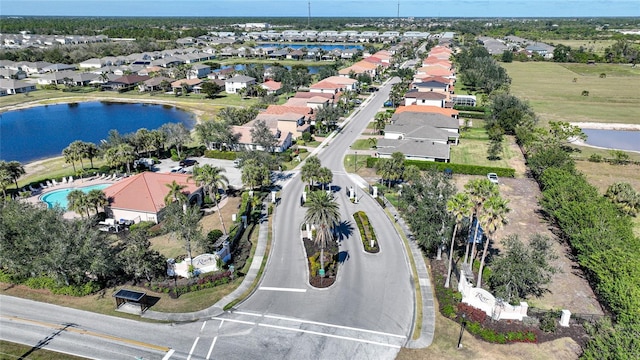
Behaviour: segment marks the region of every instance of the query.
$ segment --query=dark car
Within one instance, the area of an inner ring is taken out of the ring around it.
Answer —
[[[179,165],[182,167],[186,167],[198,164],[198,163],[196,160],[192,159],[186,159],[181,161],[180,160]]]

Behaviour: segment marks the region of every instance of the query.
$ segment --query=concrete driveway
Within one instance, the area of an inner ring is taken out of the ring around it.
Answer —
[[[225,160],[200,157],[189,157],[189,159],[193,159],[197,161],[199,165],[209,164],[213,166],[222,168],[225,170],[224,175],[229,179],[229,185],[236,189],[240,189],[243,185],[241,179],[241,170],[235,167],[232,160]],[[155,172],[166,173],[171,172],[172,169],[179,167],[179,161],[174,161],[170,159],[163,159],[159,164],[155,164],[152,170]],[[194,167],[192,166],[182,168],[188,173],[192,173]]]

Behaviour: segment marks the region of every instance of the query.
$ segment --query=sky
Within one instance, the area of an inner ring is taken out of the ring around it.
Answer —
[[[60,16],[190,16],[205,17],[209,16],[222,17],[238,16],[255,17],[306,17],[308,13],[308,0],[107,0],[0,0],[0,15]],[[616,16],[633,17],[640,17],[640,0],[431,0],[400,0],[400,17],[592,17]],[[311,16],[324,17],[395,17],[398,13],[398,0],[311,0]]]

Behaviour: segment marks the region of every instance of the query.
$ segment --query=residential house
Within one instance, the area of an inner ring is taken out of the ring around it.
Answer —
[[[22,62],[20,66],[20,68],[28,74],[37,74],[44,73],[44,68],[53,64],[43,61],[37,61],[35,62]]]
[[[96,58],[91,58],[80,63],[79,66],[80,69],[84,69],[101,68],[105,66],[106,64],[103,60]]]
[[[103,88],[107,90],[115,90],[124,91],[133,89],[136,85],[149,79],[149,76],[142,76],[135,74],[128,75],[122,76],[108,82],[107,84],[103,85]]]
[[[55,72],[71,70],[76,70],[76,67],[72,65],[64,64],[56,63],[58,64],[53,64],[42,68],[43,72]]]
[[[15,70],[7,68],[0,68],[0,78],[10,79],[21,80],[27,77],[27,73],[21,70]]]
[[[404,112],[410,112],[431,113],[435,113],[444,115],[455,119],[459,119],[459,111],[449,108],[444,108],[433,106],[413,105],[405,106],[401,106],[396,109],[395,114],[400,114]]]
[[[143,92],[150,91],[162,91],[164,90],[162,86],[164,83],[171,87],[171,82],[175,80],[170,78],[162,76],[157,76],[144,81],[138,85],[139,91]]]
[[[231,130],[235,135],[237,139],[234,149],[238,151],[243,150],[252,150],[267,151],[269,150],[255,143],[251,135],[251,131],[258,120],[255,119],[241,126],[232,126]],[[277,142],[276,147],[271,151],[276,152],[283,152],[291,146],[292,142],[292,132],[284,133],[278,129],[278,120],[272,118],[270,119],[264,119],[265,123],[272,133]]]
[[[0,88],[8,95],[31,92],[36,90],[36,84],[29,83],[23,80],[7,79],[0,79]]]
[[[73,77],[77,73],[74,71],[70,71],[66,71],[54,72],[47,73],[38,78],[37,83],[41,85],[51,85],[66,84],[71,82]]]
[[[190,92],[199,93],[199,91],[194,88],[202,84],[203,80],[198,78],[193,79],[183,79],[177,80],[171,83],[171,87],[175,93],[184,93],[186,86],[186,92]]]
[[[278,123],[277,127],[284,133],[291,133],[294,139],[296,139],[302,135],[302,133],[310,131],[310,127],[313,119],[314,119],[314,109],[305,106],[301,107],[282,105],[269,105],[266,109],[257,116],[256,119],[268,120],[269,119],[276,119]]]
[[[450,83],[449,85],[448,79],[446,83],[437,80],[427,79],[425,81],[413,82],[411,88],[419,91],[420,92],[434,92],[449,93]]]
[[[166,68],[174,66],[177,66],[185,63],[185,60],[179,58],[174,56],[169,56],[161,58],[151,61],[151,65],[154,66],[158,66]]]
[[[306,103],[299,102],[290,104],[293,106],[306,106],[315,109],[325,106],[331,105],[335,105],[338,103],[341,93],[331,93],[309,92],[297,92],[289,101],[296,99],[302,99]]]
[[[146,221],[157,223],[162,220],[166,206],[164,199],[169,192],[169,185],[175,182],[183,186],[182,192],[187,198],[189,203],[203,204],[203,192],[201,187],[195,182],[191,180],[188,174],[144,172],[139,174],[126,178],[114,184],[103,190],[109,203],[105,210],[109,218],[131,220],[135,222]]]
[[[414,89],[406,93],[404,97],[405,99],[405,106],[416,105],[426,106],[445,107],[446,102],[448,98],[447,94],[440,92],[425,92]]]
[[[207,65],[201,64],[195,64],[188,70],[187,74],[187,78],[189,79],[204,78],[208,76],[211,72],[211,67]]]
[[[224,68],[213,70],[208,76],[207,74],[207,78],[212,79],[216,79],[225,80],[233,76],[237,71],[232,67],[227,67],[229,68]]]
[[[268,80],[263,83],[260,86],[266,90],[267,90],[267,94],[271,94],[275,95],[280,94],[282,86],[282,83],[271,80]]]
[[[234,94],[240,89],[247,88],[247,87],[256,83],[256,79],[252,77],[241,75],[237,75],[225,81],[225,90],[227,93]]]
[[[377,75],[378,71],[378,65],[361,60],[348,67],[339,70],[339,75],[341,76],[348,77],[352,75],[352,74],[356,76],[364,74],[368,75],[373,78]]]

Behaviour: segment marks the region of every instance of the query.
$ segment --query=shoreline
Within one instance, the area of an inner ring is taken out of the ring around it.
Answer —
[[[570,122],[569,125],[576,126],[582,129],[597,130],[617,130],[636,131],[640,131],[640,124],[611,123],[586,122]]]
[[[180,103],[167,100],[160,100],[119,98],[110,97],[90,98],[62,97],[53,99],[45,99],[2,107],[0,107],[0,114],[5,112],[21,110],[33,108],[41,106],[52,105],[87,102],[102,101],[137,104],[135,103],[161,105],[170,105],[188,113],[192,114],[196,124],[200,124],[205,112],[201,110],[184,107]],[[54,160],[64,158],[61,156],[53,156],[23,163],[25,170],[29,175],[28,167],[36,172],[38,171],[35,168],[43,163]],[[195,130],[191,128],[191,133]]]

